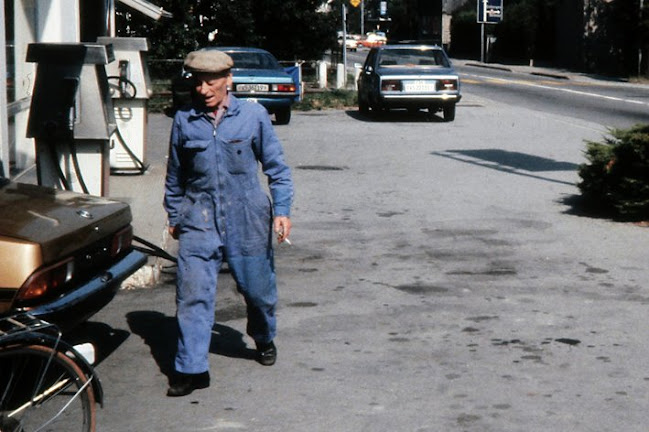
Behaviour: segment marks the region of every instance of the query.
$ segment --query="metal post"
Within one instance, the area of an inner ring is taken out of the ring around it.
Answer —
[[[640,77],[642,73],[641,69],[642,63],[642,52],[643,48],[641,40],[641,36],[642,35],[638,34],[638,77]],[[640,0],[639,6],[638,25],[638,29],[640,29],[642,25],[643,11],[644,4],[644,0]]]
[[[116,36],[116,28],[115,5],[115,0],[108,0],[107,15],[108,27],[109,31],[107,32],[107,36],[114,37]]]
[[[361,4],[360,23],[360,35],[362,36],[365,34],[364,29],[364,0],[361,0]]]
[[[0,74],[3,78],[2,86],[0,86],[0,177],[4,176],[8,178],[10,174],[10,157],[8,131],[7,92],[6,85],[6,81],[5,77],[7,76],[5,28],[6,23],[4,0],[0,0],[0,27],[2,31],[0,38]],[[11,21],[15,17],[9,17]]]
[[[343,32],[342,49],[343,71],[343,75],[342,79],[343,87],[347,86],[346,85],[346,73],[347,59],[346,50],[347,52],[346,45],[347,34],[346,27],[346,6],[344,2],[342,5],[342,16]]]
[[[485,35],[485,22],[481,23],[481,36],[480,55],[480,60],[483,64],[485,59],[484,57],[484,53]]]

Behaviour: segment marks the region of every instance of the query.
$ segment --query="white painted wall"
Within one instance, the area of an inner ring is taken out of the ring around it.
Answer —
[[[30,43],[39,42],[57,43],[62,42],[78,42],[80,38],[79,0],[0,0],[3,16],[6,2],[13,2],[14,16],[7,16],[0,20],[0,34],[5,35],[6,20],[12,20],[14,25],[14,46],[15,74],[14,78],[16,95],[16,100],[10,103],[6,101],[7,88],[5,79],[0,79],[0,140],[0,156],[6,171],[9,166],[9,160],[13,160],[17,170],[25,170],[34,164],[35,155],[33,140],[26,138],[26,130],[29,108],[36,69],[34,64],[25,62],[27,47]],[[2,56],[0,60],[5,70],[1,76],[6,76],[6,41],[2,37]]]

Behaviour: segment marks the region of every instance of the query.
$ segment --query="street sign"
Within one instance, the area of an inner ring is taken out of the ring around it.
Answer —
[[[387,15],[387,1],[380,1],[380,5],[379,3],[380,9],[380,16],[383,17]]]
[[[503,18],[503,0],[477,0],[477,23],[493,24],[497,24],[501,22]]]

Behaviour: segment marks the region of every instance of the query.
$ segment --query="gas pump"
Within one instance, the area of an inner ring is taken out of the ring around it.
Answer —
[[[114,59],[112,47],[100,44],[67,43],[35,43],[28,46],[26,62],[37,63],[36,75],[27,127],[27,137],[35,139],[38,184],[107,197],[109,180],[109,138],[115,128],[115,121],[104,66]]]
[[[152,94],[152,90],[146,57],[149,46],[146,38],[124,37],[99,37],[96,42],[108,45],[112,44],[115,55],[116,61],[105,66],[109,84],[117,127],[110,139],[110,167],[112,172],[120,173],[143,174],[148,167],[145,162],[148,116],[148,100]]]

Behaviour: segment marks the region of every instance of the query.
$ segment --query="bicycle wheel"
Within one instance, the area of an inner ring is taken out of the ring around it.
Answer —
[[[9,346],[0,350],[0,432],[31,432],[42,431],[91,432],[95,431],[96,411],[94,393],[88,379],[76,363],[64,354],[46,346],[31,345],[27,346]]]

